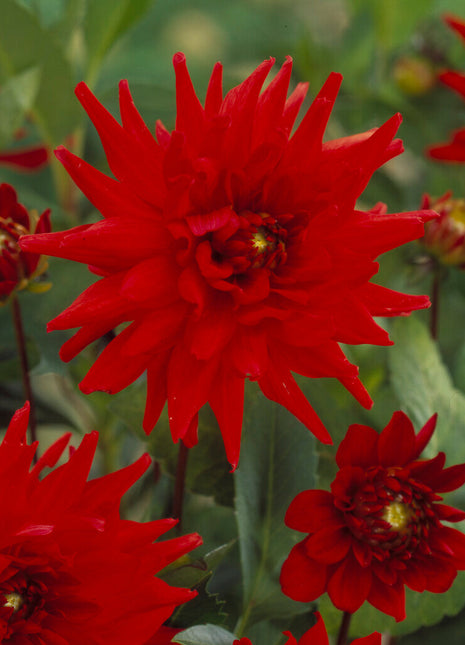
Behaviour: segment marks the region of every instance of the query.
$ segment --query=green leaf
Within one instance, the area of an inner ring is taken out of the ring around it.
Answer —
[[[236,541],[235,539],[211,551],[203,557],[199,558],[193,558],[188,555],[183,556],[164,569],[158,576],[171,585],[181,587],[193,587],[205,582],[210,578],[214,570],[221,562],[234,545]]]
[[[427,456],[435,456],[440,449],[445,451],[452,463],[465,462],[465,443],[457,440],[463,434],[463,421],[465,417],[465,395],[454,387],[451,377],[442,360],[437,346],[431,337],[426,326],[414,317],[397,320],[393,326],[391,336],[395,343],[389,352],[389,358],[392,384],[403,410],[407,413],[418,430],[436,411],[438,415],[437,429],[426,451]]]
[[[51,146],[59,143],[73,131],[80,116],[80,111],[74,97],[74,75],[70,64],[66,58],[63,48],[56,43],[49,31],[41,26],[37,18],[12,0],[2,0],[0,27],[0,67],[5,78],[14,77],[24,71],[36,66],[40,67],[41,81],[34,105],[34,116],[43,137]]]
[[[216,625],[207,624],[205,625],[200,625],[189,628],[173,637],[173,641],[182,645],[231,645],[236,638],[232,633]]]
[[[279,582],[279,576],[281,565],[300,535],[284,526],[284,515],[291,501],[298,492],[315,486],[316,462],[313,437],[302,424],[282,407],[269,401],[256,390],[247,403],[239,467],[235,475],[236,506],[244,592],[244,612],[242,617],[240,633],[244,632],[245,626],[270,617],[290,616],[306,610],[304,605],[292,601],[282,594]]]
[[[94,82],[100,64],[106,54],[121,34],[128,30],[147,10],[154,0],[98,0],[98,2],[89,2],[85,19],[85,34],[88,56],[89,82]]]
[[[206,623],[218,625],[222,625],[225,621],[227,615],[223,610],[225,602],[219,598],[218,594],[212,594],[207,591],[207,585],[212,574],[210,573],[207,578],[195,587],[198,593],[196,597],[178,608],[170,619],[170,624],[175,627],[188,627],[193,624],[198,623]]]
[[[22,125],[26,114],[32,107],[38,91],[40,76],[40,71],[38,67],[33,67],[9,79],[3,86],[0,91],[0,148],[2,147],[12,139],[16,130]]]

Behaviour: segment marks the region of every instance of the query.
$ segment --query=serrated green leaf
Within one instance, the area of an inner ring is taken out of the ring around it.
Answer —
[[[38,67],[33,67],[9,79],[3,86],[0,91],[0,147],[2,147],[12,139],[16,130],[22,125],[26,114],[32,107],[38,91],[40,78],[40,71]]]
[[[61,46],[57,44],[48,31],[39,24],[38,18],[12,0],[2,0],[0,27],[0,67],[5,77],[13,77],[22,72],[35,66],[40,67],[41,81],[34,104],[34,115],[43,137],[51,145],[61,143],[66,136],[72,133],[80,116],[80,112],[73,93],[75,85],[73,71]]]
[[[207,585],[212,574],[210,573],[207,578],[195,587],[198,593],[194,599],[180,606],[175,612],[170,620],[170,624],[175,627],[188,627],[194,623],[207,623],[217,625],[222,625],[225,621],[227,615],[223,610],[226,601],[221,600],[218,594],[212,594],[207,591]]]
[[[173,637],[173,642],[179,643],[182,645],[231,645],[236,638],[232,633],[216,625],[207,624],[205,625],[200,625],[189,628]]]
[[[244,610],[239,633],[243,633],[244,627],[269,617],[290,616],[306,610],[302,603],[295,603],[282,594],[279,582],[279,574],[282,563],[297,540],[297,534],[284,526],[284,515],[294,496],[302,490],[314,487],[316,471],[316,460],[313,437],[303,425],[283,408],[269,401],[254,388],[246,406],[240,464],[235,475],[236,506],[244,592]]]

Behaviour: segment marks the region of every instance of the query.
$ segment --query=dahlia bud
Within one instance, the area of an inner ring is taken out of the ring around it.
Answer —
[[[436,85],[437,75],[433,65],[426,57],[418,56],[404,56],[398,59],[394,65],[393,74],[394,79],[399,89],[405,94],[415,96],[419,96],[427,93]]]
[[[28,212],[24,206],[18,202],[16,193],[12,186],[5,184],[0,184],[0,305],[4,303],[12,293],[26,288],[32,291],[41,292],[48,290],[51,285],[47,282],[37,280],[46,270],[48,265],[44,257],[36,253],[21,251],[18,241],[21,236],[32,232],[33,223],[36,222],[34,233],[41,233],[50,232],[50,211],[46,210],[40,217],[35,211]]]
[[[465,268],[465,199],[454,199],[451,192],[448,192],[434,201],[428,194],[423,197],[423,207],[435,210],[439,213],[439,217],[430,221],[425,224],[425,236],[418,241],[443,264],[461,268]]]

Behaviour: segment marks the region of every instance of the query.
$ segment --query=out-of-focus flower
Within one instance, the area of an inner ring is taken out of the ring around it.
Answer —
[[[439,214],[438,218],[426,223],[424,237],[419,239],[420,243],[443,264],[450,266],[456,266],[460,268],[465,268],[465,199],[454,199],[449,191],[438,199],[433,201],[429,195],[423,196],[422,207],[436,210]]]
[[[293,548],[281,571],[281,583],[284,593],[296,600],[307,602],[317,598],[326,590],[336,608],[353,613],[366,600],[381,611],[393,616],[397,621],[405,619],[405,585],[416,591],[445,592],[451,585],[458,571],[465,569],[465,535],[453,528],[443,525],[441,521],[456,522],[465,519],[465,513],[442,503],[439,494],[456,489],[465,482],[465,464],[444,468],[445,454],[440,452],[434,459],[422,460],[417,459],[434,432],[436,417],[431,417],[417,436],[408,417],[403,412],[395,412],[390,422],[380,434],[368,426],[351,425],[337,452],[336,460],[340,469],[331,487],[331,492],[320,490],[303,491],[292,502],[284,519],[288,527],[310,534]]]
[[[33,291],[45,291],[50,287],[50,283],[35,281],[38,277],[42,275],[47,268],[47,261],[37,253],[24,251],[20,249],[18,242],[20,236],[31,232],[32,227],[31,218],[35,224],[35,233],[46,233],[51,231],[50,218],[50,210],[46,210],[39,218],[35,212],[28,213],[25,207],[18,202],[16,193],[12,186],[5,184],[0,184],[0,304],[6,300],[14,290],[20,290],[26,288]]]
[[[452,132],[452,139],[449,143],[433,145],[426,149],[427,156],[440,161],[465,162],[465,127]],[[439,80],[444,84],[458,93],[461,97],[465,99],[465,74],[451,70],[447,70],[439,74]],[[465,42],[465,21],[458,17],[451,15],[445,15],[444,20]]]
[[[16,170],[29,171],[41,169],[48,161],[48,153],[46,148],[40,145],[26,147],[0,151],[0,164],[12,167]]]
[[[66,463],[39,479],[44,467],[53,467],[62,454],[71,436],[66,435],[53,444],[30,470],[31,463],[37,444],[27,445],[24,440],[30,408],[27,403],[13,418],[0,448],[0,481],[3,494],[0,501],[0,642],[37,645],[128,645],[144,644],[170,616],[176,606],[191,599],[196,593],[186,589],[174,588],[153,575],[199,544],[201,538],[194,534],[160,542],[153,542],[177,522],[170,519],[144,523],[122,520],[119,515],[120,498],[151,464],[147,454],[130,466],[115,473],[87,482],[98,439],[97,432],[86,435],[77,449],[72,451]]]
[[[55,152],[74,180],[106,218],[102,221],[63,232],[22,238],[21,248],[86,263],[102,278],[48,325],[49,330],[81,328],[61,349],[61,358],[67,361],[111,328],[130,322],[102,352],[80,386],[85,394],[97,390],[117,393],[147,370],[148,394],[143,428],[150,433],[167,399],[172,438],[191,446],[197,442],[197,411],[208,401],[218,420],[230,463],[238,464],[245,378],[256,380],[267,397],[285,406],[323,442],[330,442],[329,434],[297,385],[291,371],[310,377],[335,377],[367,408],[373,403],[357,376],[359,370],[347,361],[338,343],[390,345],[387,333],[373,322],[373,316],[403,315],[429,304],[428,297],[401,294],[368,282],[378,269],[376,256],[423,234],[423,222],[435,215],[425,212],[386,214],[380,206],[367,213],[355,209],[355,203],[375,169],[403,150],[400,140],[393,140],[401,119],[397,114],[381,127],[358,135],[323,143],[323,135],[342,77],[332,73],[293,135],[289,136],[308,87],[300,83],[286,101],[292,63],[289,58],[264,92],[259,92],[275,60],[266,60],[246,80],[222,98],[221,64],[214,67],[203,108],[196,95],[182,53],[174,56],[178,110],[175,131],[171,134],[158,122],[155,140],[134,106],[126,81],[120,82],[121,127],[82,82],[76,93],[98,130],[116,181],[106,176],[61,147]]]
[[[437,74],[434,65],[429,59],[424,56],[416,55],[404,56],[398,59],[395,64],[393,70],[393,76],[396,83],[400,90],[408,95],[418,96],[423,95],[430,91],[436,83],[437,79]]]
[[[303,634],[301,638],[297,641],[295,637],[289,632],[284,632],[284,635],[288,637],[288,639],[284,645],[329,645],[329,642],[325,626],[321,615],[316,611],[317,620],[316,624]],[[381,635],[378,633],[374,633],[369,636],[353,640],[351,645],[381,645]],[[244,637],[239,640],[234,641],[233,645],[252,645],[251,641],[248,638]]]

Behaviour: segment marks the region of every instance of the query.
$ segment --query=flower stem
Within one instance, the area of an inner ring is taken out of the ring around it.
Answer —
[[[22,321],[21,311],[18,297],[14,296],[11,301],[13,322],[21,368],[24,394],[26,399],[30,404],[29,427],[31,440],[34,443],[37,439],[37,429],[35,404],[32,389],[29,372],[29,366],[27,354],[26,343]],[[34,462],[37,462],[37,452],[34,456]]]
[[[349,629],[349,627],[352,615],[350,612],[345,611],[343,614],[339,630],[337,641],[337,645],[346,645]]]
[[[431,304],[430,327],[431,337],[436,340],[438,336],[439,308],[440,286],[442,272],[439,263],[436,261],[433,271],[431,294]]]
[[[181,439],[179,445],[177,466],[174,492],[172,510],[173,517],[178,518],[179,521],[176,527],[177,532],[180,533],[182,529],[182,516],[185,488],[185,484],[187,465],[189,450],[185,445]]]

